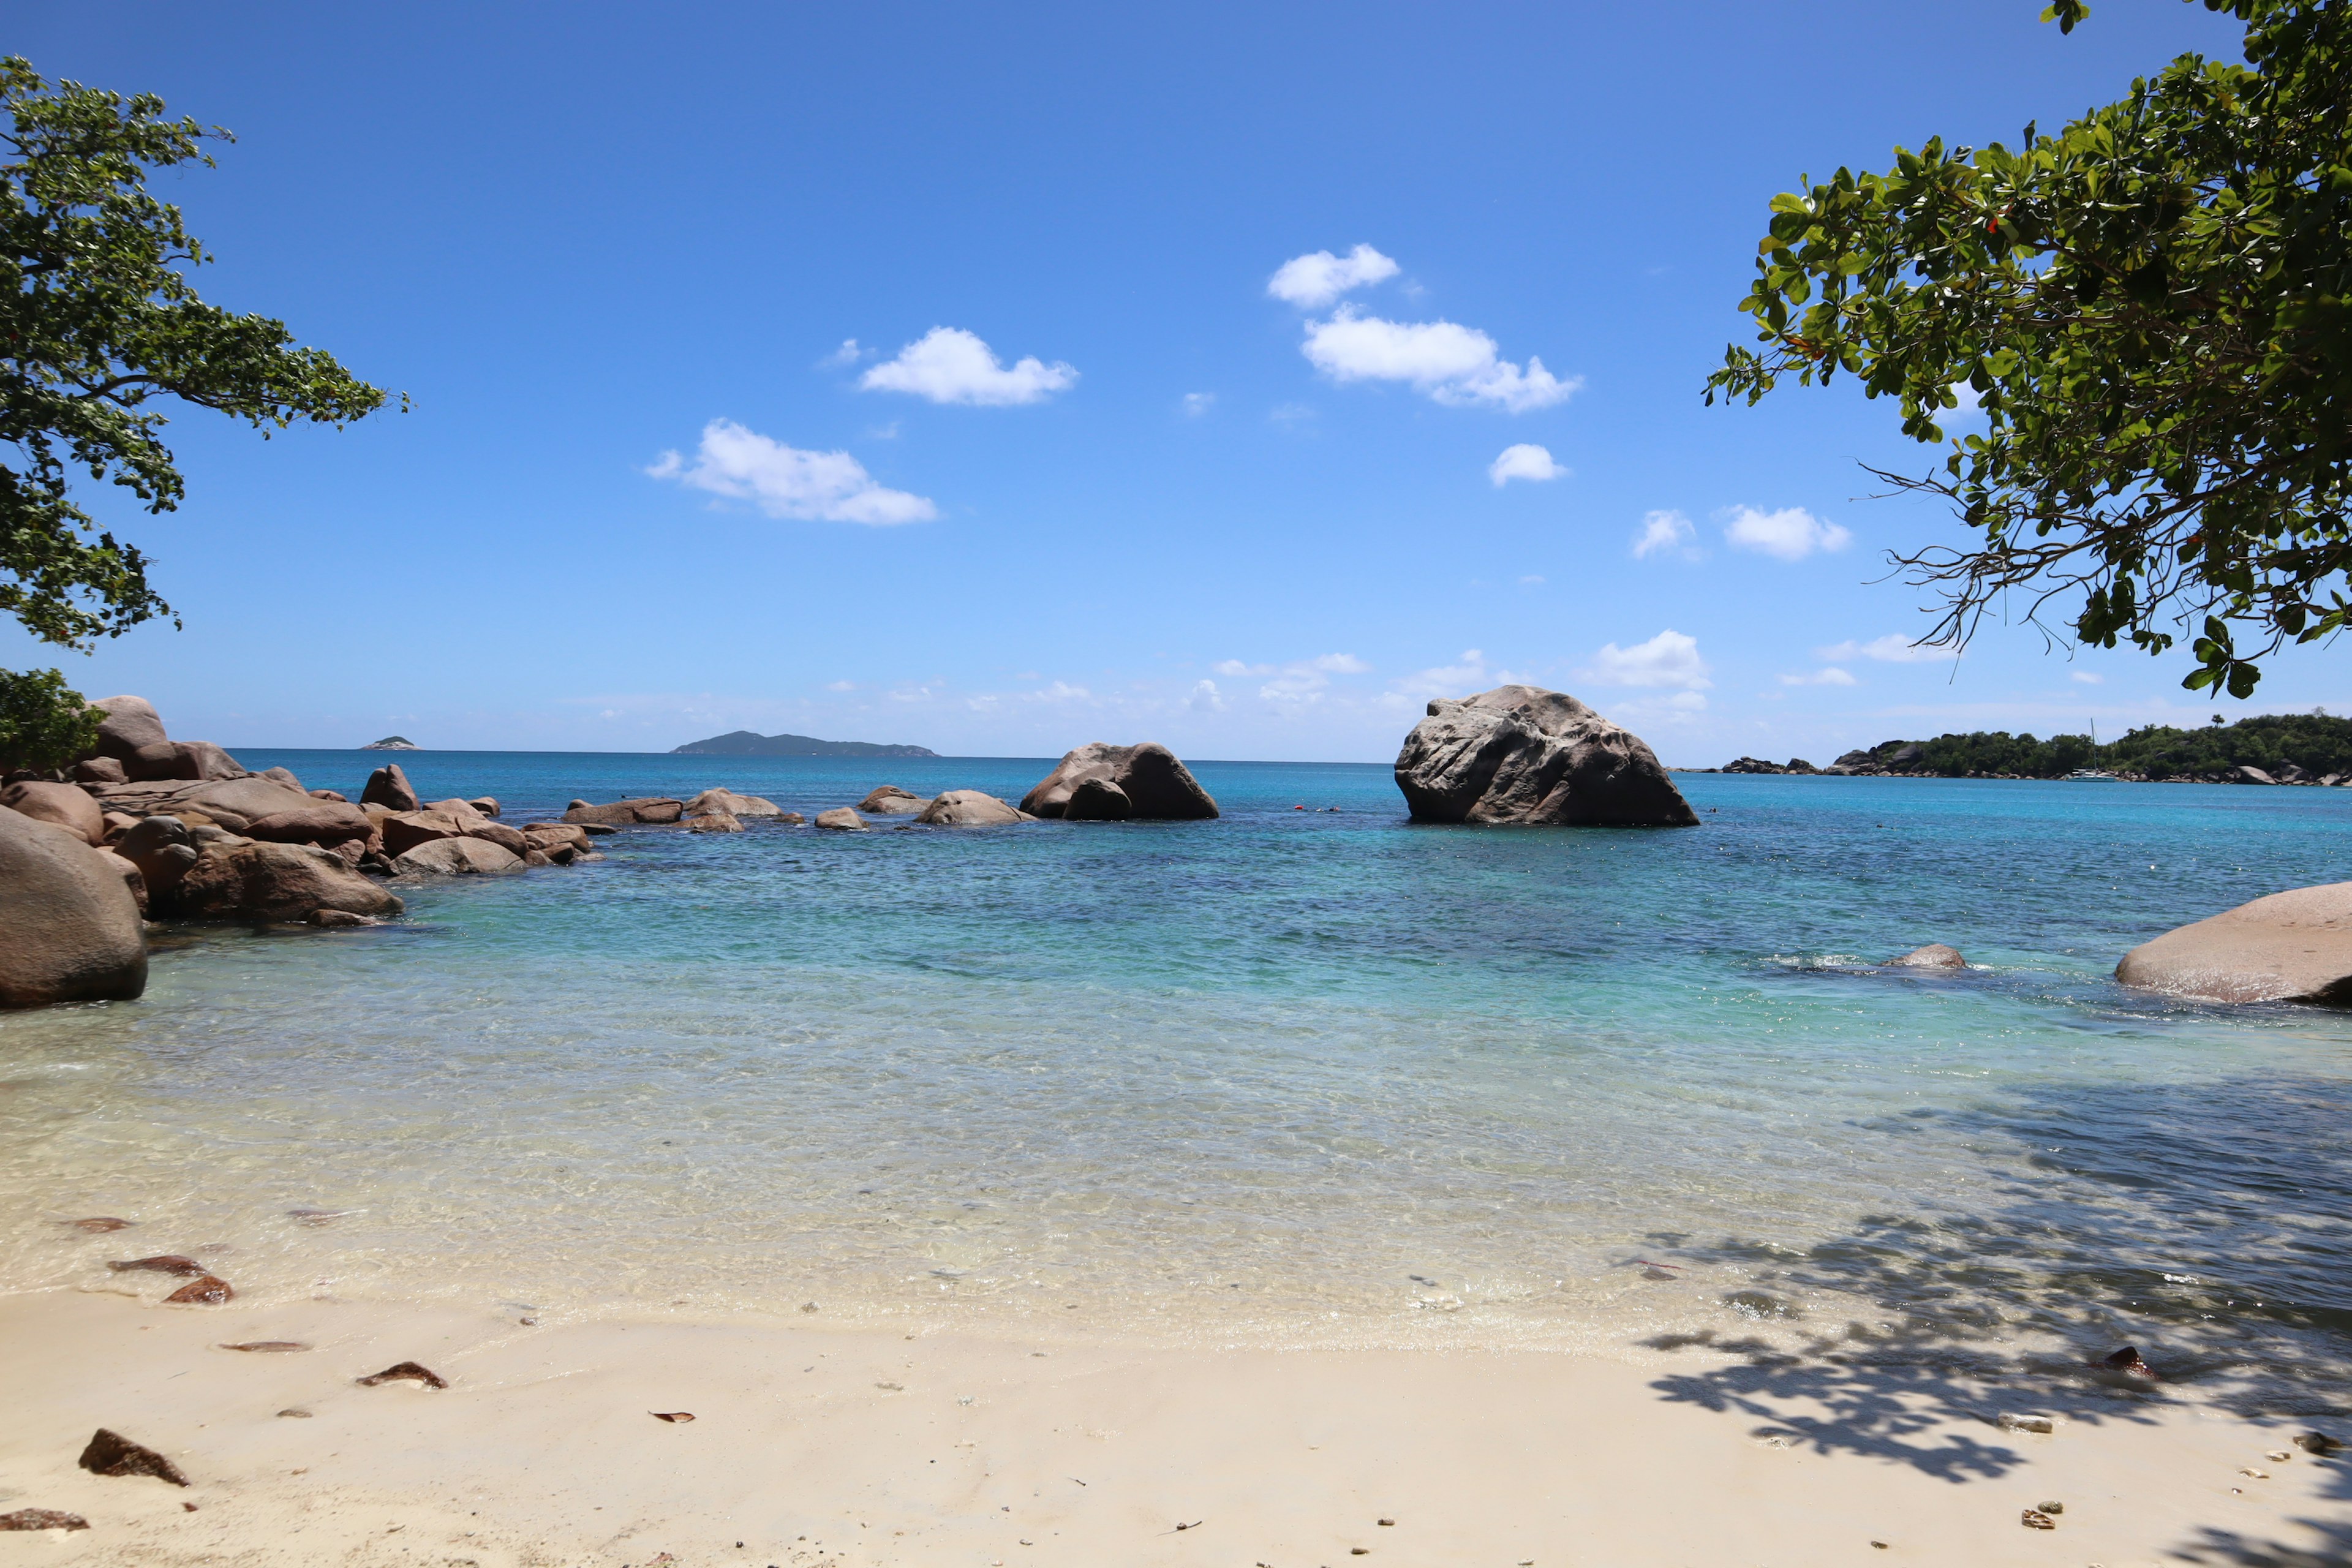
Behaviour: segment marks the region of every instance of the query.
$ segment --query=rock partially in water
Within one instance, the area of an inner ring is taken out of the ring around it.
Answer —
[[[886,816],[912,816],[919,814],[929,803],[927,799],[898,786],[886,784],[875,788],[855,809],[865,815]]]
[[[525,869],[522,857],[484,838],[466,835],[422,843],[392,859],[394,875],[415,877],[514,874]]]
[[[1645,742],[1568,694],[1520,685],[1507,685],[1462,700],[1435,699],[1400,750],[1394,775],[1414,820],[1483,825],[1690,826],[1698,819]]]
[[[114,1216],[91,1216],[77,1220],[58,1222],[88,1234],[105,1234],[131,1227],[135,1222]]]
[[[348,841],[366,842],[376,831],[365,811],[348,804],[319,802],[311,806],[275,813],[248,822],[244,836],[265,841],[311,844],[326,848]]]
[[[690,832],[706,834],[732,834],[745,831],[743,824],[733,813],[721,810],[709,810],[689,816],[685,820]]]
[[[2122,984],[2199,1000],[2226,1003],[2292,1001],[2335,1006],[2352,1006],[2352,882],[2339,882],[2275,893],[2166,933],[2128,952],[2115,973]]]
[[[165,906],[173,912],[200,919],[302,922],[324,909],[371,916],[397,915],[404,910],[401,900],[334,854],[310,845],[230,840],[207,844],[194,864],[179,879]]]
[[[89,1529],[89,1521],[80,1515],[56,1510],[26,1508],[0,1515],[0,1531],[26,1531],[54,1530],[71,1531]]]
[[[62,1002],[137,998],[144,990],[148,963],[140,906],[114,856],[89,845],[70,832],[10,810],[0,810],[0,1007],[38,1006]]]
[[[235,1292],[229,1283],[207,1272],[163,1298],[166,1304],[225,1304],[234,1299]]]
[[[1071,792],[1062,813],[1064,820],[1119,821],[1134,816],[1133,803],[1118,784],[1105,777],[1088,777],[1081,780]]]
[[[621,826],[638,824],[671,824],[679,821],[684,813],[684,803],[670,797],[636,797],[598,805],[583,801],[573,801],[562,818],[566,823]]]
[[[184,1277],[202,1275],[206,1272],[205,1267],[191,1258],[178,1255],[156,1255],[136,1259],[110,1261],[106,1267],[114,1271],[152,1271]]]
[[[362,805],[379,805],[396,812],[414,812],[420,809],[423,803],[409,782],[404,769],[396,763],[386,763],[371,773],[361,796]]]
[[[1170,749],[1152,742],[1126,746],[1094,742],[1067,752],[1051,773],[1024,796],[1020,810],[1042,818],[1061,818],[1079,784],[1087,778],[1103,778],[1129,797],[1131,818],[1156,820],[1202,820],[1219,816],[1217,804]]]
[[[864,831],[867,826],[855,810],[845,807],[830,809],[820,813],[814,823],[817,828],[842,831]]]
[[[688,818],[700,815],[723,812],[738,818],[767,819],[782,816],[782,809],[766,798],[740,794],[723,788],[714,787],[703,791],[685,804],[683,815]]]
[[[191,1483],[173,1460],[152,1449],[124,1437],[110,1429],[99,1428],[78,1459],[79,1467],[95,1474],[111,1477],[151,1477],[184,1488]]]
[[[375,1386],[397,1381],[415,1381],[430,1389],[446,1389],[448,1385],[444,1378],[416,1362],[405,1361],[394,1364],[380,1372],[356,1380],[362,1386]]]
[[[944,792],[929,803],[916,818],[917,824],[940,826],[998,826],[1017,824],[1026,819],[1023,813],[1003,801],[976,790],[955,790]]]
[[[1958,950],[1943,943],[1929,943],[1889,961],[1885,966],[1928,969],[1959,969],[1966,967],[1966,960]]]

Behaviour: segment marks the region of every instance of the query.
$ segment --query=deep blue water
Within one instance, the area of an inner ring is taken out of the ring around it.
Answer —
[[[2352,1345],[2352,1020],[2307,1008],[2209,1008],[2126,992],[2109,975],[2126,948],[2172,926],[2285,887],[2352,878],[2352,791],[1678,775],[1704,824],[1684,831],[1486,830],[1409,826],[1383,766],[1194,763],[1226,813],[1218,822],[828,833],[761,824],[736,837],[625,831],[601,865],[411,889],[407,920],[362,933],[205,931],[162,952],[142,1003],[0,1017],[0,1184],[40,1215],[141,1210],[238,1247],[253,1289],[401,1292],[612,1306],[1022,1314],[1166,1332],[1612,1343],[1672,1332],[1906,1354],[2065,1356],[2118,1335],[2164,1345],[2178,1365],[2328,1383]],[[595,800],[725,785],[811,815],[885,784],[1022,795],[1051,760],[803,760],[413,752],[397,757],[425,796],[496,795],[512,821]],[[380,753],[251,752],[239,757],[354,795]],[[33,1225],[14,1258],[21,1278],[72,1279],[90,1260]],[[1877,962],[1930,940],[1960,947],[1973,967],[1954,977],[1881,973]],[[362,1211],[324,1229],[284,1223],[301,1205]]]

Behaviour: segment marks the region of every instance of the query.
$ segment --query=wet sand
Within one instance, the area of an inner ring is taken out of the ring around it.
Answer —
[[[2291,1447],[2309,1422],[2234,1415],[2174,1388],[2132,1391],[2085,1379],[1969,1379],[1926,1370],[1646,1352],[1621,1359],[1528,1352],[1182,1349],[826,1325],[822,1313],[774,1320],[519,1322],[520,1310],[476,1313],[341,1301],[171,1308],[118,1291],[53,1290],[0,1298],[0,1510],[58,1508],[88,1517],[87,1531],[0,1534],[0,1563],[556,1565],[908,1563],[1325,1568],[1349,1562],[1551,1568],[1621,1565],[2263,1563],[2304,1568],[2352,1561],[2352,1465]],[[100,1426],[168,1455],[193,1483],[90,1476],[74,1461]],[[404,1360],[436,1370],[448,1388],[355,1381]],[[2003,1429],[2002,1412],[2058,1416],[2050,1436]],[[2023,1509],[2063,1502],[2053,1531],[2023,1528]],[[220,1344],[297,1341],[304,1352],[230,1352]]]

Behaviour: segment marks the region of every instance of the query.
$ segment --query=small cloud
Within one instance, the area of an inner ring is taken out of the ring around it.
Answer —
[[[905,346],[895,359],[873,366],[859,380],[860,388],[909,393],[942,405],[1007,405],[1036,403],[1074,384],[1079,373],[1065,362],[1047,365],[1034,356],[1022,359],[1009,368],[1001,363],[984,341],[966,330],[937,326],[919,341]]]
[[[1344,258],[1324,249],[1292,258],[1276,270],[1267,284],[1267,294],[1307,310],[1320,310],[1352,289],[1384,280],[1399,272],[1398,264],[1367,244],[1360,244]]]
[[[1917,645],[1897,634],[1889,634],[1865,643],[1851,640],[1813,650],[1816,658],[1827,662],[1844,662],[1858,658],[1897,663],[1924,663],[1943,661],[1958,657],[1958,650],[1950,647]]]
[[[836,692],[846,692],[857,689],[857,683],[845,679],[841,679],[828,683],[825,689]]]
[[[1646,512],[1642,528],[1633,542],[1632,552],[1636,559],[1644,559],[1654,554],[1670,553],[1686,559],[1699,559],[1699,552],[1696,547],[1696,530],[1690,520],[1678,510],[1665,510]]]
[[[1275,667],[1268,665],[1253,666],[1235,659],[1225,659],[1212,667],[1213,673],[1232,678],[1270,675],[1274,672]]]
[[[771,517],[844,521],[883,526],[937,519],[939,512],[931,500],[881,486],[845,451],[821,452],[791,447],[723,418],[706,425],[694,462],[689,465],[675,451],[666,452],[646,473],[722,496],[751,500]]]
[[[1307,667],[1318,672],[1337,674],[1358,674],[1370,673],[1372,667],[1351,654],[1335,653],[1319,656],[1307,662]]]
[[[1603,685],[1637,688],[1678,687],[1695,690],[1711,686],[1708,668],[1699,655],[1696,638],[1668,628],[1645,642],[1627,647],[1607,643],[1595,656],[1584,677]]]
[[[1362,315],[1353,306],[1342,305],[1328,321],[1309,321],[1302,352],[1317,368],[1338,383],[1365,380],[1405,381],[1440,404],[1457,406],[1487,405],[1517,414],[1563,402],[1582,386],[1580,378],[1557,379],[1532,355],[1525,367],[1500,358],[1498,345],[1487,333],[1448,321],[1402,323]]]
[[[1783,674],[1778,677],[1780,683],[1787,686],[1799,686],[1812,685],[1851,687],[1858,684],[1854,677],[1842,668],[1829,667],[1809,674]]]
[[[856,363],[867,351],[862,349],[856,338],[848,338],[835,351],[816,363],[820,368],[842,368]]]
[[[1183,395],[1181,402],[1181,411],[1189,417],[1201,417],[1210,412],[1216,401],[1216,395],[1213,393],[1189,393]]]
[[[1851,533],[1843,527],[1816,519],[1803,508],[1790,508],[1769,512],[1741,505],[1718,515],[1726,518],[1725,538],[1735,547],[1758,552],[1791,563],[1818,552],[1832,552],[1841,550],[1851,541]]]
[[[1465,649],[1454,664],[1423,669],[1394,683],[1391,695],[1400,700],[1423,701],[1435,697],[1460,697],[1486,688],[1489,678],[1481,649]]]
[[[1489,466],[1488,473],[1494,487],[1500,488],[1514,479],[1534,481],[1550,480],[1568,474],[1568,469],[1555,462],[1548,449],[1540,445],[1521,443],[1507,447]]]
[[[1193,711],[1209,712],[1224,710],[1227,705],[1214,681],[1203,679],[1195,684],[1185,705]]]
[[[893,420],[886,425],[868,428],[867,435],[869,438],[880,440],[896,440],[900,435],[901,421]]]
[[[1540,574],[1528,574],[1518,577],[1517,582],[1522,585],[1544,585],[1548,580]]]
[[[1310,405],[1297,403],[1286,403],[1275,406],[1269,413],[1269,420],[1278,425],[1298,426],[1317,418],[1317,410]]]
[[[2074,682],[2088,685],[2098,685],[2104,683],[2104,676],[2091,671],[2075,671],[2070,673],[2070,679]]]

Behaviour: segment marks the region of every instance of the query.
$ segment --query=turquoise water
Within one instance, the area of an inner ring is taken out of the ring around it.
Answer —
[[[201,1247],[247,1294],[419,1297],[575,1312],[818,1310],[1271,1342],[1748,1343],[2013,1363],[2138,1342],[2178,1372],[2334,1384],[2352,1342],[2352,1018],[2303,1008],[2205,1008],[2125,992],[2108,975],[2125,948],[2173,925],[2288,886],[2352,878],[2352,791],[1683,775],[1704,826],[1677,832],[1411,827],[1385,767],[1195,763],[1223,820],[834,834],[762,824],[734,837],[646,828],[605,838],[603,865],[409,888],[406,921],[364,932],[210,929],[166,943],[143,1001],[0,1016],[0,1262],[14,1287],[100,1283],[102,1258]],[[593,799],[728,785],[811,814],[886,784],[1021,795],[1049,760],[796,760],[423,752],[399,758],[425,796],[497,795],[511,821]],[[376,756],[241,752],[353,795]],[[1975,966],[1958,977],[1875,972],[1876,962],[1930,940],[1959,946]],[[89,1239],[46,1222],[97,1212],[140,1218],[138,1232]],[[352,1211],[327,1226],[288,1219],[295,1207]]]

